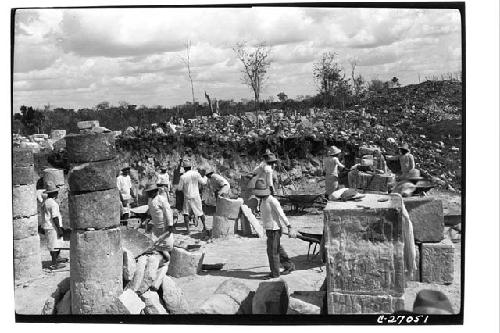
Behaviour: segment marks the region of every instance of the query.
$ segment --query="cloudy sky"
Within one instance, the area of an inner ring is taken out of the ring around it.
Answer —
[[[122,100],[135,104],[172,106],[191,100],[191,91],[186,68],[182,60],[185,55],[185,42],[191,40],[191,64],[196,100],[204,102],[204,90],[217,99],[231,99],[252,98],[251,90],[241,83],[241,66],[231,48],[239,41],[247,41],[250,45],[265,42],[272,47],[272,62],[269,79],[262,93],[263,97],[274,96],[282,91],[291,97],[315,93],[316,88],[312,76],[313,63],[326,51],[336,51],[340,63],[350,72],[349,59],[357,59],[357,71],[367,79],[389,79],[396,75],[402,84],[416,83],[419,77],[459,71],[461,67],[461,40],[460,15],[457,10],[375,9],[261,8],[244,9],[188,8],[115,9],[66,9],[18,10],[15,17],[14,88],[14,113],[23,105],[43,106],[48,103],[54,106],[77,108],[94,106],[103,100],[116,104]]]

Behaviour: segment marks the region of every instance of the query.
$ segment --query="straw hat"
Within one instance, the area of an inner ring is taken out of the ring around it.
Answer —
[[[403,178],[409,180],[421,180],[425,178],[421,177],[420,170],[416,169],[410,169]]]
[[[334,156],[340,153],[341,151],[338,147],[334,146],[331,146],[329,150],[329,155]]]
[[[58,192],[59,190],[53,182],[49,181],[46,185],[46,190],[45,188],[44,193],[51,193]]]
[[[270,155],[273,154],[270,150],[270,149],[267,148],[264,153],[263,155],[265,158]]]
[[[410,150],[409,145],[406,143],[403,144],[399,146],[398,145],[398,149],[406,150],[408,153]]]
[[[158,188],[156,184],[148,184],[145,189],[144,191],[147,192],[154,191],[152,190],[157,190]]]
[[[265,156],[267,157],[265,159],[266,163],[272,163],[277,162],[277,158],[276,158],[275,154],[271,153]]]
[[[413,305],[413,312],[419,314],[453,314],[453,309],[449,300],[447,296],[440,291],[434,290],[425,289],[420,291],[417,295]]]
[[[271,194],[270,190],[266,183],[264,179],[257,179],[255,183],[254,194],[254,195],[259,196],[266,196]]]

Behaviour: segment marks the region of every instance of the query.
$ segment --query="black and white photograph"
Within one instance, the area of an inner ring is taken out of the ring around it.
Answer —
[[[465,3],[336,4],[330,3],[157,6],[47,7],[11,8],[11,61],[12,237],[14,303],[16,322],[66,322],[155,323],[312,324],[425,325],[463,323],[465,265]],[[468,170],[469,176],[479,178],[483,167]]]

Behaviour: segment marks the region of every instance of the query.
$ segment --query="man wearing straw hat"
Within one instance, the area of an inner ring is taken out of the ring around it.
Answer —
[[[205,170],[205,174],[208,180],[208,184],[213,191],[216,199],[220,197],[228,197],[230,193],[230,185],[227,179],[219,174],[215,173],[212,167],[206,165]]]
[[[53,182],[48,182],[44,193],[48,196],[47,197],[42,205],[43,217],[43,221],[42,228],[44,229],[47,241],[47,247],[51,256],[51,269],[60,269],[66,266],[61,262],[65,261],[59,258],[61,251],[56,249],[61,247],[63,231],[62,228],[62,221],[59,206],[56,200],[58,196],[58,189]]]
[[[255,183],[254,195],[261,200],[260,207],[263,226],[266,231],[267,239],[267,252],[271,273],[265,278],[278,278],[280,275],[280,264],[282,264],[284,268],[283,274],[288,274],[294,270],[295,266],[284,249],[280,244],[280,240],[282,232],[283,224],[288,228],[288,236],[291,238],[295,238],[296,234],[283,211],[279,202],[276,198],[272,196],[269,188],[264,179],[257,179]]]
[[[331,146],[328,152],[329,156],[325,159],[324,163],[325,187],[326,187],[325,192],[327,199],[329,195],[338,189],[339,185],[338,180],[338,169],[346,167],[339,161],[338,157],[341,151],[337,146]]]
[[[387,156],[386,159],[389,160],[399,160],[401,171],[402,177],[403,177],[411,170],[415,168],[415,164],[414,157],[410,152],[410,150],[409,146],[407,143],[403,144],[398,147],[399,151],[399,155],[393,156]]]
[[[274,182],[274,169],[277,163],[277,159],[275,155],[268,148],[263,155],[264,159],[253,171],[253,176],[248,185],[248,188],[255,188],[255,183],[257,179],[263,179],[266,183],[269,188],[272,195],[276,194],[275,193]],[[259,201],[254,194],[249,198],[248,203],[249,207],[251,207],[254,213],[258,212]]]
[[[155,237],[159,237],[166,232],[170,232],[170,234],[167,238],[167,243],[173,248],[173,215],[169,204],[165,197],[159,194],[159,189],[156,184],[150,184],[146,187],[145,191],[148,197],[148,210],[152,220],[153,228],[152,232]]]
[[[182,190],[184,197],[182,210],[186,227],[187,234],[189,234],[189,217],[192,212],[195,216],[195,219],[199,217],[202,222],[203,226],[203,232],[207,232],[204,213],[202,207],[202,202],[200,194],[199,185],[207,185],[207,178],[196,170],[191,170],[192,166],[190,160],[186,160],[183,163],[183,167],[185,172],[180,178],[178,186],[179,190]]]
[[[129,174],[130,170],[130,166],[126,165],[121,169],[121,174],[117,178],[117,187],[120,195],[120,199],[122,204],[121,209],[121,219],[124,220],[128,219],[130,215],[130,206],[132,199],[134,195],[132,188],[132,182]]]

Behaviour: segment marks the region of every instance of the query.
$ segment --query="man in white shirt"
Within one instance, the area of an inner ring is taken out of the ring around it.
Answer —
[[[62,237],[63,233],[62,226],[62,221],[59,206],[56,200],[58,195],[58,189],[52,182],[48,182],[45,193],[47,197],[42,205],[43,217],[43,222],[42,227],[44,230],[47,240],[47,247],[50,253],[52,261],[51,269],[60,269],[66,266],[59,260],[60,250],[56,249],[61,247]]]
[[[207,179],[203,174],[203,176],[196,170],[191,170],[191,164],[189,160],[185,160],[183,163],[183,167],[185,172],[180,178],[178,188],[182,191],[184,196],[183,207],[183,214],[187,232],[189,235],[189,217],[192,212],[195,216],[195,219],[199,217],[202,222],[203,226],[203,232],[206,232],[205,216],[203,212],[201,199],[199,185],[207,185]]]
[[[169,204],[165,197],[159,194],[159,189],[155,184],[151,184],[146,187],[145,191],[148,196],[148,203],[149,213],[152,219],[153,228],[152,232],[155,237],[159,237],[166,232],[171,233],[166,237],[167,246],[171,249],[173,246],[173,215]]]
[[[163,196],[170,202],[169,194],[170,188],[170,182],[169,175],[167,172],[167,167],[164,163],[160,168],[160,172],[156,174],[156,183],[159,188],[159,194]]]
[[[121,174],[117,178],[117,187],[119,191],[121,203],[122,203],[121,210],[121,219],[124,220],[128,219],[130,215],[130,206],[132,199],[134,195],[132,188],[132,182],[129,174],[130,170],[130,166],[126,166],[121,170]]]
[[[296,233],[284,213],[278,200],[272,196],[269,188],[264,179],[258,179],[255,184],[254,194],[261,200],[260,206],[261,216],[263,226],[266,231],[267,239],[267,252],[271,273],[265,278],[278,278],[280,275],[280,262],[284,268],[283,275],[288,274],[294,270],[295,266],[291,261],[283,247],[280,244],[280,236],[281,238],[283,223],[288,229],[288,234],[290,238],[296,238]]]

